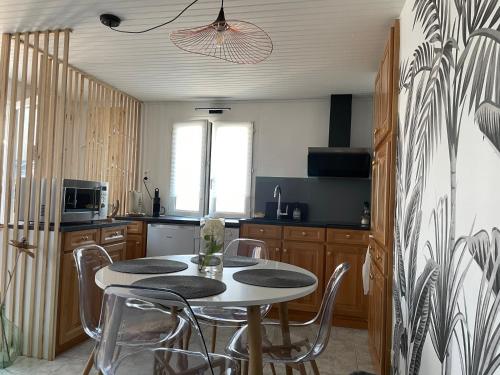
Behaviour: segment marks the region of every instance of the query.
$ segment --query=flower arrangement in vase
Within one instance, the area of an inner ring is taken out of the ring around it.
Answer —
[[[222,272],[223,266],[223,256],[224,236],[225,224],[224,219],[218,219],[207,217],[200,219],[200,242],[198,268],[200,272],[210,273],[214,274]]]
[[[14,323],[7,319],[5,310],[6,304],[6,298],[16,272],[19,260],[22,254],[25,254],[34,259],[34,250],[36,246],[29,244],[25,238],[22,238],[21,241],[12,240],[8,243],[16,250],[14,265],[12,269],[8,271],[7,283],[5,284],[4,289],[0,295],[0,369],[5,368],[10,366],[20,354],[21,344],[21,335],[18,328]]]

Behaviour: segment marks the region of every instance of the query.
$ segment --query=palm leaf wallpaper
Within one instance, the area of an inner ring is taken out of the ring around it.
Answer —
[[[500,375],[500,89],[500,0],[407,0],[400,18],[401,34],[397,168],[393,296],[393,312],[392,371],[393,375],[426,374]]]

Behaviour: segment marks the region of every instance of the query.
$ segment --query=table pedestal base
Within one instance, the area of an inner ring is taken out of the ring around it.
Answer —
[[[249,360],[249,375],[263,375],[262,349],[261,324],[261,311],[260,306],[247,306],[248,332]]]

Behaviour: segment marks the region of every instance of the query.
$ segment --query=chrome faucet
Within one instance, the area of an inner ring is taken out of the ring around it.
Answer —
[[[277,204],[277,219],[278,221],[281,217],[282,216],[287,216],[288,214],[288,204],[284,212],[281,211],[281,188],[279,184],[275,186],[273,197],[278,199]]]

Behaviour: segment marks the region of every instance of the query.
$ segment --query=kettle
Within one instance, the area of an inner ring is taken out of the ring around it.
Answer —
[[[369,226],[370,224],[370,219],[371,215],[370,212],[369,203],[368,202],[364,202],[363,211],[362,210],[361,221],[361,225],[364,226]]]

